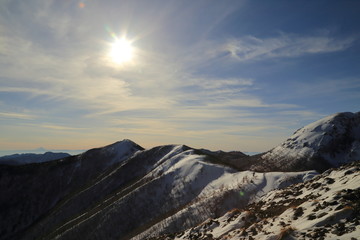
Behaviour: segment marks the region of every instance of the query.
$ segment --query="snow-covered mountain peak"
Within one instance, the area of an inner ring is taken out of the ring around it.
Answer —
[[[116,142],[103,148],[103,151],[115,152],[119,154],[130,151],[130,150],[135,149],[143,150],[143,148],[134,142],[128,139],[124,139],[124,140]]]
[[[134,142],[128,139],[123,139],[125,140],[119,141],[101,148],[99,148],[91,149],[85,152],[80,155],[80,158],[85,158],[83,159],[90,157],[97,158],[101,158],[102,161],[106,161],[109,166],[123,161],[134,155],[136,152],[144,150],[144,148],[143,148]]]
[[[329,167],[336,167],[345,163],[360,159],[360,112],[355,113],[347,112],[327,116],[298,130],[289,138],[280,145],[263,155],[261,158],[270,164],[274,164],[282,170],[288,170],[280,168],[288,165],[292,167],[296,165],[310,166],[320,171],[324,170]]]

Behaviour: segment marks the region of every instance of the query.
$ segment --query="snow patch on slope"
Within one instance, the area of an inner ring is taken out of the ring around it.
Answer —
[[[251,239],[258,240],[266,239],[270,240],[281,239],[357,239],[360,235],[360,190],[359,186],[360,176],[360,162],[355,162],[335,170],[329,170],[307,182],[297,184],[285,189],[277,190],[272,191],[262,197],[256,202],[243,209],[235,209],[228,212],[220,218],[209,219],[198,226],[176,234],[170,235],[160,236],[154,239],[227,239],[240,240]]]
[[[180,179],[186,182],[187,190],[192,189],[191,193],[186,191],[185,187],[181,189],[187,196],[192,194],[195,189],[202,189],[191,202],[174,214],[152,226],[148,229],[135,237],[132,238],[133,240],[146,239],[151,236],[157,236],[169,231],[178,231],[198,224],[210,217],[215,217],[226,212],[226,211],[235,207],[243,207],[252,202],[256,202],[261,196],[274,189],[288,186],[291,184],[304,181],[318,174],[314,171],[286,173],[281,172],[273,173],[258,173],[250,171],[237,172],[230,168],[225,168],[215,165],[201,161],[194,161],[190,158],[185,159],[174,166],[181,166],[180,170],[176,173],[181,173],[176,181]],[[177,186],[182,186],[181,182],[174,182],[174,188],[172,193],[175,195],[180,191],[176,191]],[[240,225],[235,222],[233,227]],[[175,167],[173,170],[180,169]]]
[[[270,163],[278,166],[285,165],[300,159],[305,162],[318,160],[309,160],[312,158],[322,159],[332,166],[336,167],[349,162],[360,159],[360,112],[356,113],[347,112],[343,113],[339,113],[326,117],[308,125],[296,131],[293,135],[280,145],[276,147],[261,157],[262,159],[272,161]]]

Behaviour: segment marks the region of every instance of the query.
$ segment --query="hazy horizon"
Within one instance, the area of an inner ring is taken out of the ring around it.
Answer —
[[[87,149],[104,146],[127,138],[146,148],[168,144],[184,144],[196,148],[230,151],[264,152],[271,149],[283,141],[299,128],[324,117],[339,112],[359,112],[360,92],[360,29],[358,28],[360,1],[264,1],[236,0],[222,1],[130,0],[126,1],[96,0],[74,1],[39,0],[3,0],[0,7],[0,150],[45,148],[50,149]]]

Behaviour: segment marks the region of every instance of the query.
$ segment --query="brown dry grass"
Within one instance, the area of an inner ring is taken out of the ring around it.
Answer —
[[[280,232],[278,236],[277,240],[282,240],[286,238],[288,236],[294,231],[297,229],[291,226],[284,228],[280,231]]]

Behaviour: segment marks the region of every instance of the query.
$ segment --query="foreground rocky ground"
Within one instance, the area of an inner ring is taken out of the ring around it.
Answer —
[[[285,239],[360,239],[360,160],[336,169],[330,169],[325,172],[306,182],[293,185],[284,189],[271,191],[256,202],[243,209],[233,209],[220,218],[210,219],[201,224],[186,231],[170,235],[164,235],[153,239],[232,239],[237,240],[244,239],[264,239],[268,240]]]

